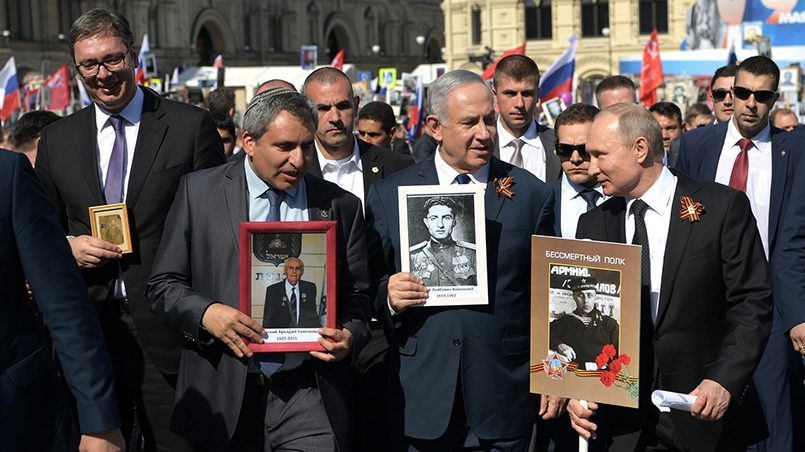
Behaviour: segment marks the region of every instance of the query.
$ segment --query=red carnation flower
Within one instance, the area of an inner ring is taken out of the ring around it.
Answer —
[[[595,361],[598,369],[602,369],[605,368],[608,362],[608,357],[602,353],[597,356]]]
[[[622,364],[620,360],[616,359],[609,364],[609,366],[610,370],[616,374],[620,373]]]
[[[611,344],[607,344],[602,348],[602,352],[608,357],[611,358],[615,356],[616,352],[615,347]]]
[[[600,380],[604,386],[609,387],[611,387],[613,383],[615,380],[615,374],[612,372],[603,372],[601,376],[600,375]]]
[[[629,365],[631,362],[631,358],[626,354],[620,354],[618,359],[625,365]]]

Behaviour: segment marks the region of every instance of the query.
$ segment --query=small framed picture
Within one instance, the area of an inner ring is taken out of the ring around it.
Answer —
[[[542,109],[548,124],[552,126],[559,114],[567,108],[566,106],[560,97],[557,97],[541,103]]]
[[[91,226],[91,232],[92,236],[101,239],[119,246],[124,254],[132,253],[133,249],[127,211],[127,207],[125,203],[119,203],[117,204],[112,204],[89,207],[89,214]]]
[[[311,222],[245,222],[240,224],[240,310],[263,326],[263,344],[249,343],[249,348],[256,352],[295,352],[325,350],[318,342],[319,337],[318,329],[322,327],[336,328],[336,259],[335,255],[336,225],[335,221],[315,221]]]
[[[429,297],[424,306],[447,306],[488,304],[487,264],[485,227],[484,184],[466,184],[443,186],[407,186],[398,188],[400,215],[400,247],[404,250],[401,264],[403,272],[409,272],[422,279],[429,292]]]
[[[316,69],[317,63],[317,46],[313,45],[302,45],[301,48],[301,68],[304,70],[312,70]]]

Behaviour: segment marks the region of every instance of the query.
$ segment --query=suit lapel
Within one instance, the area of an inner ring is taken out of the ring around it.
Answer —
[[[681,196],[687,196],[695,201],[695,194],[700,188],[696,182],[681,174],[677,174],[678,181],[671,207],[669,229],[665,251],[660,292],[655,330],[659,328],[666,312],[673,289],[673,285],[680,267],[691,233],[695,225],[688,221],[681,221],[676,214],[681,211]],[[704,215],[706,219],[706,210]]]
[[[308,207],[308,215],[310,221],[325,221],[334,219],[331,207],[332,196],[328,195],[329,191],[326,187],[319,187],[323,180],[311,175],[305,175],[305,183]]]
[[[605,228],[607,240],[619,243],[631,243],[631,241],[627,239],[625,229],[625,218],[626,204],[625,199],[619,197],[614,200],[612,208],[610,210],[611,214],[605,217]]]
[[[242,159],[239,163],[233,164],[225,171],[224,188],[224,193],[227,212],[233,239],[239,245],[239,226],[242,221],[249,221],[248,210],[248,195],[243,164],[250,164]]]
[[[378,152],[376,151],[372,152],[372,147],[370,144],[356,138],[359,148],[364,184],[364,200],[368,193],[369,187],[374,183],[382,179],[384,174],[384,170],[383,163]]]
[[[702,147],[690,150],[696,152],[705,151],[702,160],[702,169],[701,180],[715,181],[718,164],[726,137],[728,122],[726,122],[713,126],[713,132],[707,134]]]
[[[106,203],[102,191],[102,185],[100,181],[99,168],[97,138],[97,127],[95,123],[95,109],[94,105],[90,105],[80,112],[81,118],[80,124],[81,130],[74,137],[76,148],[75,156],[78,167],[83,179],[87,184],[93,199],[92,205],[100,205]]]
[[[508,176],[508,169],[501,160],[494,157],[490,160],[489,175],[484,198],[487,212],[487,218],[494,221],[498,218],[507,198],[503,196],[498,196],[494,184],[495,179]],[[515,180],[512,189],[516,197],[516,182]]]
[[[153,94],[149,90],[143,89],[144,96],[143,107],[137,141],[134,152],[127,194],[127,203],[131,208],[135,207],[140,193],[159,151],[168,127],[161,119],[164,114],[159,101],[159,97]]]
[[[555,145],[555,135],[552,129],[542,126],[537,123],[538,133],[538,137],[542,144],[545,157],[546,167],[546,184],[559,179],[561,175],[561,161],[554,151]]]
[[[320,163],[318,157],[318,151],[314,150],[310,161],[307,169],[307,173],[315,176],[319,178],[323,178],[323,175],[321,171]]]
[[[787,178],[790,150],[786,138],[788,134],[780,133],[780,129],[772,128],[771,147],[772,157],[772,165],[771,188],[769,210],[768,241],[769,251],[772,250],[776,234],[784,192],[787,184]]]

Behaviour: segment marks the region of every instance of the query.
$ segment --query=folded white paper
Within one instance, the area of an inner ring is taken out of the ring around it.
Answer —
[[[652,403],[658,408],[660,412],[670,412],[671,409],[682,410],[690,412],[692,406],[696,400],[696,396],[674,392],[658,390],[654,390],[651,396]]]

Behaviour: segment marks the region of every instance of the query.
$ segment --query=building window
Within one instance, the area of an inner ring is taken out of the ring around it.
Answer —
[[[244,50],[252,50],[252,42],[251,19],[251,13],[247,13],[243,19],[243,26]]]
[[[80,0],[59,0],[58,6],[59,10],[60,32],[66,35],[69,33],[73,23],[82,13]]]
[[[149,46],[155,48],[159,46],[158,19],[156,5],[148,9],[148,30]]]
[[[8,28],[11,32],[11,38],[18,40],[29,41],[34,40],[34,36],[32,16],[31,3],[29,0],[9,0],[7,3],[7,24]]]
[[[310,44],[319,44],[319,9],[315,2],[311,2],[308,6],[307,10],[308,20],[308,25],[310,33]]]
[[[525,10],[525,32],[527,40],[552,39],[552,21],[551,0],[527,0]]]
[[[283,38],[282,17],[278,15],[275,15],[270,17],[270,32],[272,47],[274,51],[279,52],[283,52]]]
[[[481,11],[477,6],[472,9],[471,21],[472,20],[471,26],[472,40],[472,45],[481,45],[481,38],[482,34],[481,29]]]
[[[603,36],[602,30],[609,27],[609,23],[608,19],[609,13],[607,0],[582,0],[582,36],[589,37]]]
[[[640,34],[650,34],[655,27],[659,33],[668,33],[668,4],[667,0],[640,0],[639,5]]]

